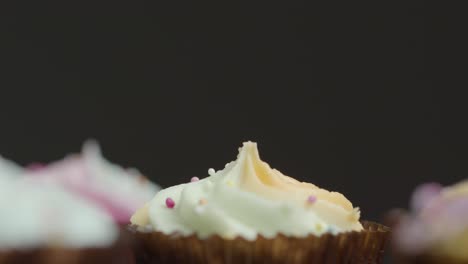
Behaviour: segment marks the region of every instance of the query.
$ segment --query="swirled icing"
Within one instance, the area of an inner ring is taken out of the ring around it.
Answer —
[[[273,237],[279,233],[291,236],[301,237],[310,234],[320,235],[327,232],[335,233],[350,231],[359,231],[363,229],[359,221],[360,213],[342,194],[325,190],[310,183],[300,182],[272,168],[260,159],[256,143],[246,142],[240,150],[236,161],[227,164],[224,169],[216,172],[210,168],[211,175],[201,180],[178,185],[162,190],[149,202],[134,214],[131,220],[134,225],[145,226],[150,226],[155,230],[168,234],[177,233],[184,235],[195,233],[201,238],[216,234],[224,238],[231,238],[239,236],[252,240],[259,235],[266,237]],[[175,202],[174,208],[170,208],[166,203],[168,198]]]

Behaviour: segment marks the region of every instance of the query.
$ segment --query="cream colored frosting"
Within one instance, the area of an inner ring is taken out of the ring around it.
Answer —
[[[176,233],[187,235],[195,233],[201,238],[216,234],[228,239],[238,236],[253,240],[259,235],[267,237],[273,237],[280,233],[291,236],[301,237],[310,234],[320,235],[327,232],[335,233],[350,231],[359,231],[363,229],[359,221],[360,213],[342,194],[325,190],[309,183],[304,183],[291,178],[272,168],[260,159],[256,143],[246,142],[240,150],[236,161],[230,163],[222,170],[216,172],[210,168],[210,176],[201,180],[171,187],[161,191],[146,205],[135,213],[131,220],[133,224],[141,226],[149,226],[153,229],[167,234]],[[166,198],[171,198],[175,203],[174,208],[169,208],[166,204]]]

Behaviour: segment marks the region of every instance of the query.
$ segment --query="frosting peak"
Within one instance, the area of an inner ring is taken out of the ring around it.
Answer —
[[[260,159],[256,143],[246,141],[240,149],[236,161],[228,163],[224,169],[216,172],[210,169],[210,176],[201,180],[175,186],[162,190],[144,207],[137,212],[132,218],[132,223],[140,226],[151,225],[154,229],[168,234],[176,232],[186,235],[194,233],[202,237],[217,234],[225,238],[241,236],[247,239],[254,239],[259,234],[270,238],[280,233],[296,236],[305,236],[312,233],[318,235],[327,232],[335,233],[339,232],[363,230],[359,220],[359,212],[344,196],[339,193],[327,191],[309,183],[300,182],[272,168]],[[169,207],[166,203],[169,197],[176,205]]]
[[[260,159],[257,144],[252,142],[246,142],[240,150],[237,163],[243,167],[243,172],[240,177],[241,181],[241,186],[248,190],[260,193],[272,199],[284,199],[284,195],[278,195],[280,191],[289,196],[293,196],[297,202],[304,204],[304,202],[308,196],[312,195],[319,199],[329,202],[341,207],[345,210],[352,211],[353,207],[350,201],[345,198],[342,194],[335,192],[330,192],[320,188],[313,184],[304,182],[300,182],[290,177],[283,175],[280,171],[273,169],[265,162]]]

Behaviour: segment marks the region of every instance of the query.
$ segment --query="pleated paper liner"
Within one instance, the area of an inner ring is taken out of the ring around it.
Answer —
[[[0,264],[98,264],[102,263],[123,264],[135,264],[135,259],[131,237],[127,230],[121,232],[120,238],[118,240],[115,244],[105,248],[66,248],[58,246],[47,246],[31,249],[0,249]]]
[[[468,260],[464,260],[452,258],[448,256],[435,256],[428,254],[429,255],[411,256],[400,256],[394,259],[395,260],[391,263],[398,264],[468,264]]]
[[[415,256],[409,256],[405,255],[397,254],[394,255],[394,259],[392,263],[397,264],[468,264],[468,260],[457,259],[452,257],[448,256],[433,255],[428,252],[427,254]]]
[[[286,263],[291,264],[314,263],[326,264],[353,263],[381,263],[385,246],[388,238],[389,229],[382,225],[371,222],[363,222],[364,230],[359,232],[348,232],[335,235],[327,234],[319,237],[313,235],[303,238],[288,237],[280,234],[271,240],[260,236],[254,241],[249,241],[239,237],[230,240],[215,236],[204,239],[200,239],[195,235],[188,236],[166,235],[160,232],[144,232],[135,227],[130,227],[140,244],[136,250],[137,263],[153,263],[236,264],[249,263],[253,264],[260,263]]]
[[[25,251],[16,250],[1,252],[0,250],[0,263],[3,264],[93,264],[108,263],[123,264],[136,263],[133,255],[129,248],[116,250],[117,249],[101,248],[77,249],[55,248],[42,248]]]

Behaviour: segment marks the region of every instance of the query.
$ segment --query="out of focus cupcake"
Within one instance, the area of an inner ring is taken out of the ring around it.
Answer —
[[[190,182],[161,190],[152,200],[133,215],[132,220],[135,234],[144,247],[137,257],[141,263],[330,263],[380,263],[388,231],[384,226],[374,223],[359,221],[360,213],[342,194],[325,190],[309,183],[299,182],[274,169],[260,159],[256,144],[248,141],[240,150],[237,160],[227,164],[223,170],[217,171],[209,169],[210,176],[203,179],[193,178]]]
[[[15,263],[134,263],[131,237],[125,231],[132,212],[142,205],[158,191],[158,187],[150,182],[135,170],[127,170],[108,162],[102,157],[96,144],[87,143],[82,154],[69,156],[65,159],[46,166],[35,164],[24,169],[7,160],[0,159],[0,264]]]
[[[101,263],[102,261],[120,263],[132,263],[131,255],[119,243],[119,228],[108,214],[84,200],[52,185],[37,185],[24,182],[9,182],[7,188],[2,188],[0,195],[0,264],[14,263]]]
[[[103,157],[97,144],[92,141],[88,141],[84,146],[82,153],[68,156],[63,160],[44,166],[37,164],[29,165],[24,174],[23,180],[39,183],[57,185],[73,194],[81,197],[98,206],[111,215],[118,224],[125,225],[129,224],[131,216],[136,209],[140,207],[155,195],[160,188],[145,177],[137,170],[133,168],[125,169],[115,164],[110,163]]]
[[[396,210],[389,214],[393,227],[392,249],[395,254],[397,263],[468,263],[468,179],[452,186],[444,187],[436,183],[430,183],[419,186],[414,192],[411,201],[410,212]]]

